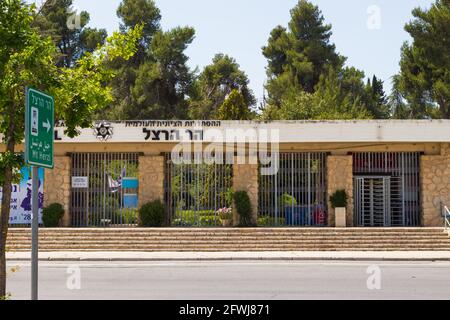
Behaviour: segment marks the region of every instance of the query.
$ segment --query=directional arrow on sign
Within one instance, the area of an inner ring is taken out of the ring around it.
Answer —
[[[47,121],[42,124],[44,128],[48,129],[47,130],[47,132],[48,134],[51,128],[51,125],[49,120],[47,118]]]

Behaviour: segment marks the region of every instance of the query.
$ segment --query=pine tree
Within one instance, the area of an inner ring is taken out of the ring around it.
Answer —
[[[195,87],[195,94],[191,96],[189,114],[192,119],[214,119],[218,117],[218,109],[222,106],[226,99],[233,91],[237,90],[242,96],[247,110],[256,104],[256,100],[249,86],[249,80],[246,74],[241,70],[239,65],[235,59],[223,54],[217,54],[213,59],[212,64],[206,66],[196,82]]]
[[[233,90],[220,107],[217,113],[218,115],[217,120],[249,120],[251,115],[251,111],[248,106],[242,93],[237,90]]]
[[[414,20],[405,26],[405,30],[411,35],[413,42],[404,44],[402,48],[402,55],[400,65],[401,70],[394,89],[400,92],[407,102],[408,114],[410,118],[432,118],[436,117],[450,119],[450,40],[448,36],[450,32],[450,0],[437,0],[428,11],[417,8],[413,10]]]

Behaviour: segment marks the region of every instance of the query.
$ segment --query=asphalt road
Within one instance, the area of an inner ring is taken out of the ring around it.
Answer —
[[[40,299],[87,299],[157,299],[185,299],[189,300],[204,299],[244,300],[309,299],[450,299],[450,262],[321,262],[297,262],[281,261],[267,262],[250,261],[246,262],[100,262],[71,263],[67,262],[40,262]],[[19,268],[8,276],[8,291],[13,299],[28,299],[30,295],[30,263],[9,261],[9,268]]]

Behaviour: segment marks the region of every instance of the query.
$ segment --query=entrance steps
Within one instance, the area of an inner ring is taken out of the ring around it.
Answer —
[[[138,228],[120,229],[106,228],[104,229],[40,229],[39,247],[41,252],[76,251],[119,251],[142,252],[196,252],[281,251],[450,251],[450,236],[443,228],[348,228],[344,229],[334,228],[260,228],[238,229],[206,229],[150,228],[146,229]],[[8,235],[7,247],[10,252],[20,252],[29,251],[31,247],[31,230],[11,228]]]

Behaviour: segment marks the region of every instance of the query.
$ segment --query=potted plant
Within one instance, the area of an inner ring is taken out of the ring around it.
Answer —
[[[335,218],[336,224],[335,222],[336,227],[341,227],[345,228],[346,226],[346,210],[348,199],[348,197],[345,190],[337,190],[330,198],[330,200],[332,207],[335,211]]]
[[[218,210],[217,214],[219,215],[223,227],[231,227],[233,218],[232,209],[230,208],[226,208],[226,207]]]

